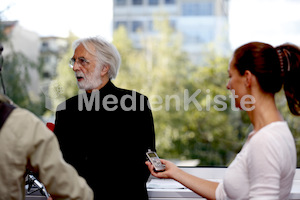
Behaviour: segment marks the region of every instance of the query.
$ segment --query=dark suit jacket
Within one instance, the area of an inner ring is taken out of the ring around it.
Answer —
[[[95,199],[108,196],[112,199],[121,199],[125,198],[141,200],[148,199],[145,184],[149,176],[149,172],[145,163],[146,158],[145,154],[149,148],[155,151],[155,137],[152,113],[148,105],[148,98],[136,92],[115,87],[113,83],[109,81],[103,88],[98,91],[91,94],[84,93],[71,98],[57,107],[55,126],[54,131],[59,141],[65,160],[76,168],[79,174],[85,178],[95,194]]]

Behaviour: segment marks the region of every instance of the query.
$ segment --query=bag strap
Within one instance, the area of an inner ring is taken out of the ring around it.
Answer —
[[[16,107],[8,103],[1,102],[0,105],[0,129],[1,129],[6,120],[10,114]]]

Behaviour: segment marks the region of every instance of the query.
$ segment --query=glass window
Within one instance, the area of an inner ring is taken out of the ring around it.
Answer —
[[[143,0],[132,0],[132,4],[135,5],[142,5],[143,4]]]
[[[165,4],[175,4],[175,0],[165,0]]]
[[[182,6],[182,14],[185,16],[194,16],[209,15],[213,15],[213,3],[211,2],[205,2],[201,3],[183,3]]]
[[[114,28],[117,29],[121,26],[124,26],[127,30],[127,22],[125,21],[116,21],[114,25]]]
[[[47,48],[49,45],[49,43],[47,42],[43,42],[42,44],[42,48],[43,47]]]
[[[150,0],[148,1],[149,5],[158,5],[159,3],[159,1],[157,0]]]
[[[132,24],[132,32],[136,32],[143,29],[143,25],[142,21],[133,21]]]
[[[115,0],[115,5],[119,6],[123,6],[126,5],[126,0]]]
[[[151,20],[149,21],[148,21],[147,25],[148,27],[148,31],[150,32],[154,32],[157,30],[154,30],[154,22],[155,21]],[[172,29],[173,27],[173,30],[176,30],[176,20],[169,20],[169,25]]]

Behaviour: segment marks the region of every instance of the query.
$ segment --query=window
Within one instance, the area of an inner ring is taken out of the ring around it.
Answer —
[[[126,0],[115,0],[115,5],[119,6],[123,6],[126,5]]]
[[[149,0],[148,3],[150,5],[158,5],[159,4],[159,0]]]
[[[133,21],[132,24],[132,32],[136,32],[143,29],[143,25],[142,21]]]
[[[132,0],[132,4],[135,5],[142,5],[143,4],[143,0]]]
[[[147,22],[148,31],[151,32],[156,32],[156,30],[154,28],[154,21],[151,20]],[[173,30],[176,30],[176,20],[169,20],[169,25],[172,29],[173,27]]]
[[[175,0],[165,0],[165,4],[175,4]]]
[[[49,43],[47,42],[43,42],[42,45],[42,47],[47,48],[49,47]]]
[[[213,3],[211,2],[204,2],[202,3],[183,3],[182,6],[182,15],[187,16],[198,16],[213,15]]]
[[[114,28],[117,29],[121,26],[124,26],[127,30],[127,22],[125,21],[116,21],[114,25]]]

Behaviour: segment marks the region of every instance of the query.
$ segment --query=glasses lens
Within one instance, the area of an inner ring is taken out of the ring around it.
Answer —
[[[70,59],[69,63],[69,67],[72,68],[73,68],[75,61],[75,59],[71,58],[73,59]]]
[[[84,67],[85,67],[89,64],[89,60],[88,62],[85,58],[81,57],[77,59],[77,61],[76,60],[75,58],[71,58],[69,62],[69,67],[73,68],[76,62],[78,63],[77,64]]]

